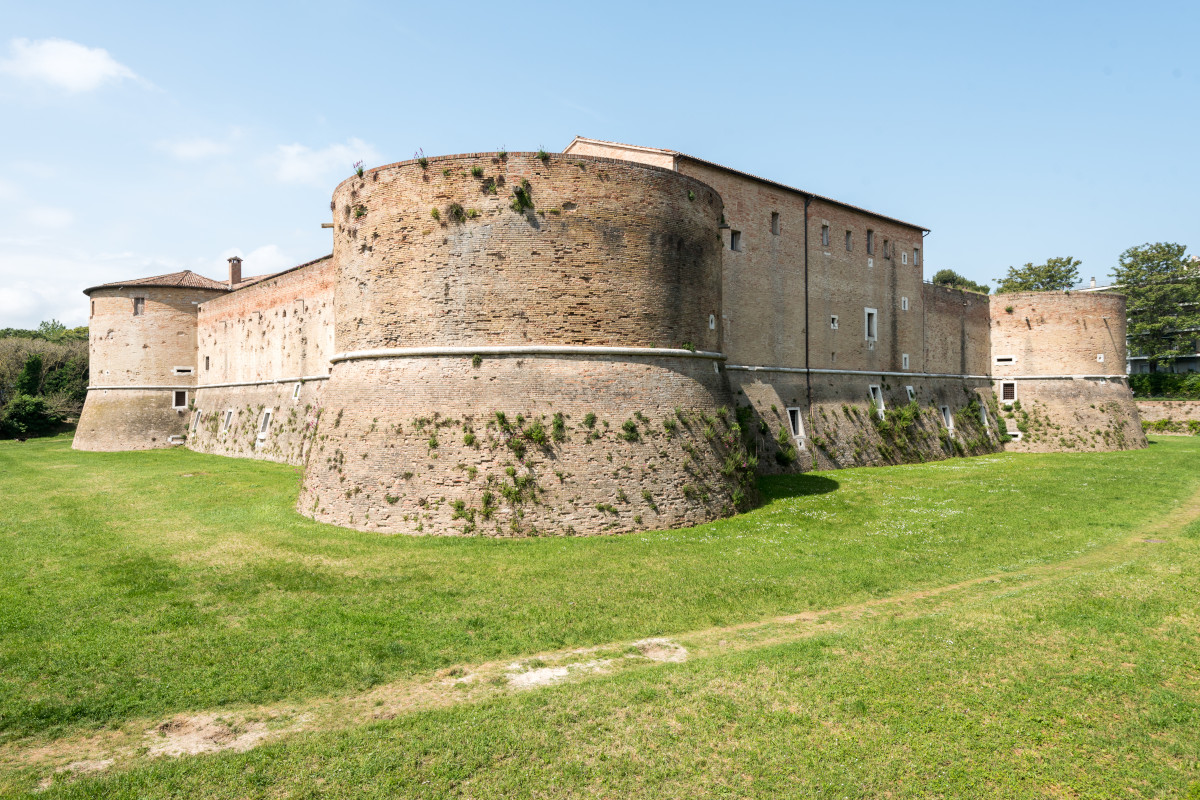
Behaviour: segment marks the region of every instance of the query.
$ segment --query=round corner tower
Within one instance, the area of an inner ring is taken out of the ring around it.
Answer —
[[[1060,291],[1001,294],[990,297],[990,334],[994,392],[1016,438],[1008,448],[1025,451],[1096,450],[1134,449],[1147,445],[1126,375],[1126,297],[1117,293]]]
[[[99,286],[84,290],[90,300],[89,336],[90,374],[88,392],[73,441],[74,449],[100,451],[151,449],[181,443],[187,432],[188,407],[193,399],[196,377],[198,305],[229,290],[225,285],[185,270],[179,273]]]
[[[736,438],[721,356],[721,198],[705,184],[666,169],[593,157],[513,153],[445,157],[388,165],[343,182],[334,192],[337,344],[318,435],[305,475],[299,509],[317,519],[364,529],[417,533],[599,533],[695,524],[729,512],[740,498]]]

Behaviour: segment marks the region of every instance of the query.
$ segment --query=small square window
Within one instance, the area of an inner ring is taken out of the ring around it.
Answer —
[[[133,315],[139,316],[144,314],[145,302],[145,298],[141,297],[135,297],[133,300]]]
[[[1096,361],[1099,363],[1103,363],[1105,359],[1104,354],[1100,353],[1096,355]]]
[[[838,315],[831,315],[830,320],[830,327],[833,331],[838,329]]]
[[[772,212],[770,221],[771,233],[778,236],[781,232],[780,212]]]
[[[1013,402],[1016,398],[1016,386],[1015,382],[1002,382],[1001,387],[1001,399],[1005,402]]]
[[[852,231],[846,229],[845,234],[845,248],[847,252],[852,252],[853,244]]]
[[[913,386],[905,386],[906,393],[909,401],[912,402],[916,400],[916,394],[915,390]]]
[[[741,231],[731,230],[730,237],[730,249],[734,251],[739,251],[742,249],[741,244]]]
[[[173,408],[176,410],[186,409],[187,405],[187,396],[188,394],[186,390],[178,390],[173,392]]]
[[[909,311],[909,301],[907,297],[901,297],[901,311]]]
[[[885,415],[885,409],[882,391],[880,385],[869,385],[869,395],[873,409],[881,420]]]
[[[830,246],[830,226],[826,224],[821,226],[821,240],[822,246],[826,247]]]
[[[902,356],[902,369],[907,370],[909,369],[909,354],[905,353]]]

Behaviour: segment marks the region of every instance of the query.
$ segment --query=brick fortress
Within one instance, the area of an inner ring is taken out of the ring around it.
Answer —
[[[562,154],[486,153],[400,162],[350,177],[333,191],[333,254],[273,275],[242,278],[240,259],[231,259],[227,282],[184,272],[90,288],[92,381],[73,446],[89,450],[143,449],[181,444],[208,453],[276,460],[305,467],[300,512],[336,524],[389,532],[508,535],[616,532],[690,525],[724,515],[752,501],[752,473],[908,462],[1003,450],[1093,450],[1143,447],[1146,441],[1125,379],[1125,299],[1106,293],[1049,293],[984,296],[923,283],[924,228],[671,151],[577,138]]]

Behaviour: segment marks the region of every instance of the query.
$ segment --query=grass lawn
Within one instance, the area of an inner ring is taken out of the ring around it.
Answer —
[[[1200,440],[1165,436],[1146,450],[1107,454],[999,455],[904,467],[848,470],[763,481],[765,505],[750,514],[688,530],[585,539],[418,539],[353,532],[311,522],[292,511],[299,477],[290,467],[172,451],[123,454],[72,453],[66,438],[0,445],[0,747],[16,753],[171,714],[344,695],[447,667],[660,635],[673,636],[693,654],[686,664],[667,664],[399,716],[348,729],[291,736],[244,753],[152,761],[53,784],[45,796],[678,796],[1181,796],[1200,778],[1200,526],[1184,515],[1200,490]],[[732,627],[798,611],[845,609],[758,633]],[[29,789],[43,773],[19,766],[0,776],[0,792]],[[990,575],[999,576],[936,596],[913,591]]]

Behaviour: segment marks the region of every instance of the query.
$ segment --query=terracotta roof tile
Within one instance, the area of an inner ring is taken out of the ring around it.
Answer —
[[[156,276],[119,281],[103,284],[84,290],[85,294],[99,288],[114,288],[138,286],[174,288],[192,288],[225,291],[229,290],[227,283],[214,280],[188,270]]]

